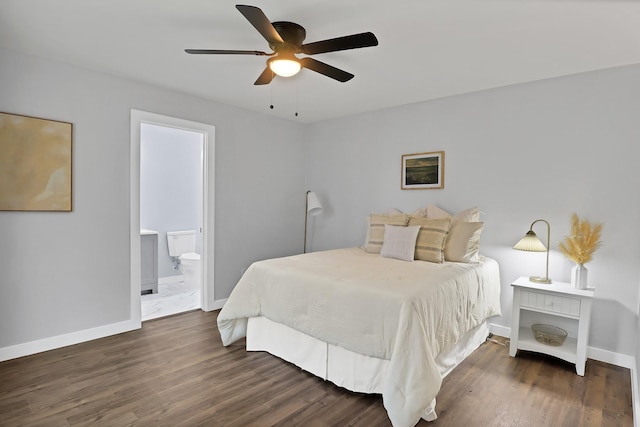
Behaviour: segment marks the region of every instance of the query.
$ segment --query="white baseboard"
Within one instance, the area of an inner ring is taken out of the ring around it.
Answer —
[[[129,320],[117,323],[84,330],[38,340],[6,347],[0,349],[0,362],[56,349],[89,341],[134,330],[141,328],[141,323]],[[223,299],[214,301],[213,306],[207,311],[214,311],[222,308],[228,299]],[[180,280],[182,276],[172,276],[158,280],[172,279],[176,278]],[[172,283],[169,281],[164,281],[164,283]]]
[[[66,334],[6,347],[0,349],[0,362],[60,348],[85,342],[138,329],[141,327],[141,323],[129,320]]]
[[[638,379],[638,373],[635,367],[631,369],[632,400],[632,404],[634,424],[635,427],[640,427],[640,394]]]
[[[214,301],[211,307],[210,308],[209,306],[207,311],[212,311],[220,309],[223,307],[227,300],[226,297],[225,299],[217,300]]]
[[[501,325],[491,324],[492,323],[489,324],[490,328],[490,332],[495,335],[502,337],[506,337],[506,338],[510,337],[510,329],[509,327],[505,327]]]
[[[626,355],[588,346],[587,349],[587,356],[588,358],[623,367],[631,370],[635,370],[635,357],[630,355]]]

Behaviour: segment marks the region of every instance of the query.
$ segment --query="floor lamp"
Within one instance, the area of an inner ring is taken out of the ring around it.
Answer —
[[[307,233],[308,215],[317,216],[322,212],[323,208],[316,194],[311,191],[307,191],[306,196],[305,218],[304,241],[304,253],[308,252],[307,251]]]

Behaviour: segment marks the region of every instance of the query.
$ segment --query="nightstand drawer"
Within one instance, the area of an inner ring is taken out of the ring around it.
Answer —
[[[572,316],[579,317],[580,313],[581,299],[554,295],[546,293],[533,292],[525,290],[521,290],[520,293],[521,297],[520,306],[524,308],[530,308],[552,312]]]

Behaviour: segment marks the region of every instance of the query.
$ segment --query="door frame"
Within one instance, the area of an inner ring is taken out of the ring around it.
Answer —
[[[202,170],[203,185],[202,204],[202,229],[201,278],[202,282],[201,303],[202,310],[209,311],[219,308],[215,303],[214,286],[214,201],[215,197],[209,197],[209,189],[215,189],[214,177],[215,153],[215,126],[208,124],[177,118],[139,110],[131,109],[130,166],[130,274],[131,297],[130,317],[136,324],[141,325],[141,271],[140,248],[140,151],[141,124],[145,123],[195,132],[203,135]]]

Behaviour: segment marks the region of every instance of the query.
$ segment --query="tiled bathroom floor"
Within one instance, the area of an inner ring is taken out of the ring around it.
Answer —
[[[158,293],[154,294],[141,295],[141,305],[142,321],[154,319],[196,309],[201,307],[201,303],[200,290],[186,287],[183,282],[177,283],[159,283],[158,288]]]

